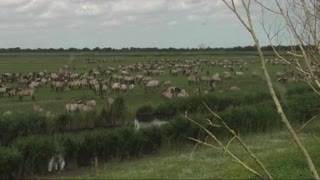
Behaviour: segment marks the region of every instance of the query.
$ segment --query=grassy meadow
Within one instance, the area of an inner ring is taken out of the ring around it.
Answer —
[[[245,72],[244,77],[235,78],[225,81],[217,90],[227,90],[232,86],[238,86],[244,91],[250,91],[265,88],[265,82],[259,79],[250,77],[253,71],[262,74],[258,58],[254,53],[250,53],[237,55],[237,53],[219,53],[215,54],[201,53],[167,53],[163,52],[153,53],[97,53],[87,52],[65,53],[18,53],[0,54],[0,73],[11,73],[18,72],[22,73],[39,72],[56,72],[65,65],[69,65],[71,67],[75,66],[75,70],[71,72],[82,73],[88,72],[91,69],[97,68],[99,64],[103,70],[109,67],[117,67],[120,65],[128,65],[138,63],[150,62],[162,59],[179,59],[182,64],[185,59],[193,60],[197,59],[220,60],[241,59],[248,62],[249,70]],[[92,90],[74,89],[76,90],[66,90],[62,93],[57,93],[50,89],[49,85],[38,89],[35,94],[36,99],[36,103],[46,110],[59,114],[64,112],[64,104],[77,100],[84,99],[96,99],[99,107],[106,106],[106,97],[116,97],[118,94],[112,93],[104,97],[96,96]],[[142,87],[137,86],[130,92],[119,94],[125,97],[126,103],[129,109],[133,112],[140,106],[147,104],[154,106],[165,100],[160,97],[162,88],[145,91]],[[24,98],[23,102],[18,102],[18,97],[0,97],[0,112],[11,111],[32,111],[32,103],[30,98]],[[169,73],[169,69],[166,68],[164,74],[153,78],[162,81],[167,80],[171,80],[173,85],[186,89],[190,95],[197,94],[197,85],[189,86],[186,77],[182,75],[173,78]],[[204,64],[204,70],[199,74],[206,75],[206,70],[212,75],[218,72],[220,74],[227,69],[219,67],[209,67]],[[270,68],[272,72],[280,71],[284,68],[281,65]],[[83,62],[87,59],[96,60],[106,60],[102,62],[92,63]],[[129,75],[142,74],[142,72],[134,72]],[[8,84],[9,87],[16,87],[16,84]],[[206,90],[207,86],[202,89]]]

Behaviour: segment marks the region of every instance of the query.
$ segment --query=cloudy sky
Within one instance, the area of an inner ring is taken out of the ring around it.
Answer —
[[[220,0],[0,0],[0,48],[16,47],[29,48],[66,48],[73,47],[80,48],[87,47],[91,48],[98,47],[111,47],[115,48],[130,47],[161,47],[159,48],[172,47],[182,48],[189,47],[197,47],[201,44],[212,47],[227,47],[253,45],[253,42],[250,36],[233,15]],[[261,34],[260,29],[257,33]],[[254,19],[258,21],[259,17]]]

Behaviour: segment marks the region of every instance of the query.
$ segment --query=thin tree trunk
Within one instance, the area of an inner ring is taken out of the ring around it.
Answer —
[[[285,125],[294,141],[297,145],[299,149],[303,154],[306,160],[309,167],[309,169],[313,175],[315,179],[320,179],[320,178],[312,160],[309,154],[302,143],[300,139],[292,127],[283,110],[279,100],[275,93],[269,73],[267,69],[263,53],[258,39],[255,33],[250,13],[250,6],[251,0],[245,1],[246,0],[241,0],[241,2],[245,10],[247,18],[247,23],[243,20],[237,10],[235,5],[234,0],[231,0],[231,5],[224,0],[223,1],[234,13],[243,25],[248,31],[251,35],[254,41],[258,51],[263,71],[266,78],[267,83],[269,91],[276,106],[279,115],[280,115],[281,119]],[[279,2],[276,0],[276,2],[281,11],[282,15],[283,14],[282,10],[279,5]],[[292,33],[296,33],[295,31]],[[304,50],[303,53],[305,53]]]
[[[315,179],[320,179],[320,178],[312,160],[297,134],[296,133],[292,127],[285,114],[283,110],[279,100],[274,90],[270,76],[265,63],[264,56],[262,51],[258,40],[255,34],[252,30],[251,33],[254,40],[258,51],[264,74],[265,75],[269,90],[277,109],[279,116],[280,114],[281,119],[285,125],[294,141],[297,145],[300,150],[303,154],[308,164],[309,168]]]

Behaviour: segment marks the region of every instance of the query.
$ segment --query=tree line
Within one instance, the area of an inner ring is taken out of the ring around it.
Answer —
[[[176,48],[172,47],[166,48],[149,47],[143,48],[137,47],[115,48],[107,47],[99,48],[101,47],[90,48],[84,47],[86,48],[72,48],[74,47],[68,48],[35,48],[37,49],[23,48],[18,47],[10,48],[0,48],[0,53],[22,52],[176,52],[197,51],[255,51],[257,47],[253,46],[236,46],[234,47],[230,47],[226,48],[222,47],[216,47],[214,48],[210,47],[202,48],[204,47],[194,48]],[[284,51],[289,51],[293,49],[299,49],[299,47],[297,46],[275,46],[276,49]],[[273,51],[272,46],[264,46],[261,50],[268,51]]]

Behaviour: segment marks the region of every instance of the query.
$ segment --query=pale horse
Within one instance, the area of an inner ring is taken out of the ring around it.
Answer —
[[[61,170],[59,171],[63,171],[65,166],[65,161],[63,157],[61,157],[63,156],[59,154],[55,154],[55,156],[54,154],[50,160],[49,159],[48,168],[48,172],[56,171]]]

